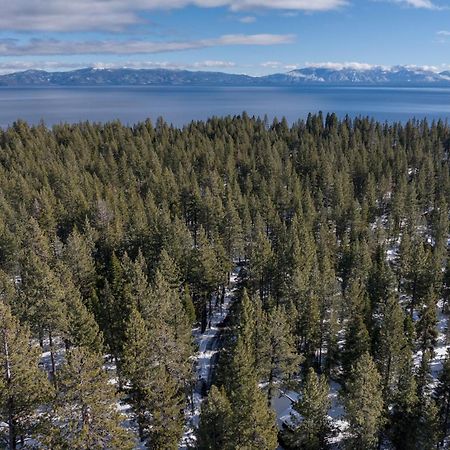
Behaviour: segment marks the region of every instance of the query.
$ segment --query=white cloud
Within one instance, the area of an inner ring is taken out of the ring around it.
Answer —
[[[274,70],[281,71],[289,71],[294,70],[300,68],[299,64],[288,63],[284,63],[279,61],[267,61],[260,63],[261,64],[259,65],[265,69],[276,71]]]
[[[202,68],[231,68],[236,66],[235,62],[228,61],[212,60],[205,60],[207,61],[196,62],[191,65],[185,66],[187,67]]]
[[[283,64],[281,62],[277,61],[268,61],[261,63],[261,67],[267,68],[271,68],[273,69],[282,67]]]
[[[450,31],[445,30],[441,30],[441,31],[436,32],[436,37],[435,42],[439,44],[448,44],[450,41]]]
[[[411,70],[422,71],[429,72],[433,72],[437,73],[443,70],[443,66],[437,67],[439,66],[429,65],[405,65],[404,67]]]
[[[296,11],[296,10],[311,11],[325,11],[338,8],[348,4],[347,0],[267,0],[224,0],[222,5],[228,6],[233,10],[250,10],[258,8],[272,9]],[[209,0],[196,0],[195,4],[209,3]]]
[[[404,4],[411,7],[421,9],[437,10],[442,9],[442,8],[434,3],[430,0],[392,0],[396,3],[399,3]]]
[[[243,23],[247,24],[254,23],[256,21],[256,17],[252,16],[245,16],[238,19],[241,23]]]
[[[21,43],[12,39],[0,40],[0,56],[54,55],[93,54],[146,54],[172,52],[203,48],[223,46],[266,46],[293,43],[296,36],[289,34],[255,34],[251,35],[241,34],[222,35],[217,38],[213,38],[189,41],[157,41],[135,40],[124,41],[114,40],[84,41],[76,41],[32,39],[27,43]]]
[[[55,71],[75,69],[80,68],[80,64],[76,63],[71,63],[55,61],[4,61],[0,63],[0,74],[23,71],[28,70],[40,70]]]
[[[176,8],[181,8],[191,5],[206,8],[226,7],[232,11],[252,11],[260,9],[272,9],[286,11],[325,11],[338,8],[347,4],[349,0],[132,0],[78,0],[74,1],[60,0],[12,0],[2,2],[0,21],[0,30],[26,30],[55,31],[120,30],[143,21],[139,13],[155,10],[168,10]]]
[[[205,61],[201,61],[190,63],[186,63],[166,61],[136,61],[107,63],[99,62],[93,64],[89,63],[85,64],[79,67],[84,67],[91,66],[95,68],[102,69],[131,68],[129,69],[155,69],[159,68],[176,70],[183,69],[227,69],[235,67],[237,63],[229,61],[211,60],[207,60]]]
[[[402,68],[419,71],[434,72],[439,72],[445,70],[448,66],[444,64],[439,66],[429,65],[408,65],[398,66],[376,65],[369,64],[365,63],[355,62],[324,62],[320,63],[306,63],[304,67],[315,68],[323,68],[335,70],[350,69],[350,70],[361,71],[376,69],[387,71],[394,71],[398,70]]]
[[[363,71],[372,69],[376,67],[380,67],[382,66],[377,66],[365,63],[353,62],[345,62],[341,63],[331,62],[311,63],[307,62],[304,67],[317,68],[325,68],[335,70],[349,69]]]

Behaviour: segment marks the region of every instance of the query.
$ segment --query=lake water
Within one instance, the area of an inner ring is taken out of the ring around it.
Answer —
[[[341,117],[347,114],[351,116],[366,115],[382,121],[405,121],[411,118],[450,119],[450,88],[402,88],[310,87],[148,87],[32,87],[28,88],[0,87],[0,127],[5,127],[20,118],[34,124],[42,120],[49,126],[60,122],[103,121],[118,119],[125,123],[130,124],[150,118],[155,120],[159,115],[179,127],[193,120],[204,119],[214,115],[218,116],[239,114],[245,111],[252,115],[285,117],[291,122],[304,117],[310,112],[335,112]]]

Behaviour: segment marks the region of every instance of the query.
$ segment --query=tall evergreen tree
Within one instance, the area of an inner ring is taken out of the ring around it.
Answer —
[[[448,434],[450,426],[450,359],[448,354],[443,364],[441,373],[439,374],[439,378],[438,385],[436,389],[436,398],[439,411],[440,437],[440,444],[443,445],[445,438]]]
[[[269,338],[267,359],[268,363],[268,380],[269,384],[268,391],[269,398],[274,383],[281,382],[288,379],[290,376],[299,371],[299,366],[302,359],[297,353],[293,335],[286,317],[286,312],[284,307],[277,307],[270,312],[268,317],[267,328]],[[259,345],[258,339],[255,343],[256,349]]]
[[[350,442],[350,448],[354,448],[375,449],[378,443],[380,430],[383,423],[383,402],[381,384],[381,378],[371,357],[368,353],[364,353],[356,362],[352,368],[351,379],[347,384],[346,394],[344,398],[345,416],[349,423],[349,430],[352,435]]]
[[[168,370],[176,379],[180,386],[187,389],[190,384],[192,376],[192,364],[191,357],[193,349],[191,330],[188,318],[185,312],[179,292],[171,289],[169,285],[159,272],[157,271],[151,293],[149,315],[144,317],[151,333],[152,345],[152,349],[155,359],[165,366]]]
[[[397,389],[400,373],[405,362],[404,357],[408,344],[405,338],[404,329],[404,313],[397,298],[391,295],[382,307],[382,315],[377,338],[375,352],[376,356],[376,360],[382,380],[383,392],[385,404],[389,405]]]
[[[417,336],[421,350],[423,351],[433,351],[436,344],[437,334],[437,301],[435,293],[431,288],[426,295],[423,306],[421,308],[418,322],[416,324]]]
[[[174,377],[169,373],[162,363],[158,361],[152,347],[152,335],[138,311],[133,310],[128,323],[123,356],[123,373],[128,382],[126,386],[137,420],[140,439],[146,443],[147,448],[175,448],[181,437],[183,416],[182,412],[184,397],[183,392]]]
[[[400,450],[406,450],[414,448],[417,442],[417,431],[418,425],[417,410],[419,399],[417,393],[417,387],[414,375],[412,357],[411,351],[406,351],[405,362],[400,373],[397,391],[393,399],[393,404],[391,412],[391,430],[390,428],[391,439],[396,448]]]
[[[197,448],[200,450],[230,450],[233,448],[231,444],[232,422],[232,413],[230,403],[224,389],[218,389],[214,384],[202,406],[199,426],[197,434]]]
[[[265,397],[259,386],[253,366],[253,360],[248,346],[244,337],[239,336],[232,360],[232,369],[231,371],[233,378],[229,395],[232,413],[232,435],[230,440],[233,448],[261,448],[274,449],[277,445],[277,436],[274,413],[267,404]]]
[[[122,417],[117,410],[117,399],[114,386],[110,383],[107,375],[102,366],[103,362],[101,356],[90,353],[87,349],[72,349],[67,355],[67,360],[61,371],[57,395],[54,403],[55,408],[51,416],[51,431],[40,438],[44,442],[52,448],[69,449],[75,448],[88,450],[103,449],[119,450],[133,449],[135,444],[131,434],[121,426]]]
[[[15,306],[19,318],[27,322],[37,338],[38,338],[42,344],[44,339],[48,338],[51,363],[51,371],[54,382],[56,379],[56,363],[55,358],[56,346],[55,337],[64,335],[67,331],[68,324],[67,319],[67,306],[64,300],[64,290],[59,280],[54,271],[50,268],[46,262],[33,253],[29,253],[23,261],[22,276],[22,282],[20,286],[19,301]]]
[[[180,395],[179,387],[176,381],[164,366],[160,365],[155,368],[153,378],[154,381],[151,387],[152,393],[152,399],[151,422],[150,421],[148,448],[156,450],[163,449],[171,449],[175,450],[179,448],[179,444],[182,434],[184,422],[183,406],[183,396]]]
[[[29,331],[13,316],[9,307],[4,304],[3,300],[0,300],[0,420],[8,425],[0,433],[0,438],[9,450],[16,450],[19,440],[32,437],[37,430],[40,420],[37,409],[49,399],[52,391],[46,377],[45,373],[39,368],[40,354],[39,348],[31,344]]]
[[[134,309],[131,314],[127,327],[126,334],[126,342],[124,347],[122,364],[123,368],[123,375],[127,381],[126,390],[129,395],[138,426],[139,436],[141,440],[145,439],[145,431],[149,426],[151,410],[151,403],[150,399],[154,360],[152,359],[151,344],[151,336],[144,321],[138,311]]]
[[[97,276],[94,260],[92,256],[94,251],[94,243],[85,238],[76,227],[74,229],[67,239],[67,243],[63,251],[63,258],[70,270],[75,284],[81,292],[83,299],[87,301],[90,297],[92,291],[95,287]]]
[[[294,404],[294,408],[300,415],[299,423],[292,434],[288,439],[290,445],[296,448],[302,448],[310,450],[317,450],[325,447],[327,438],[330,432],[330,425],[328,415],[328,411],[331,405],[329,394],[329,389],[328,382],[324,376],[318,376],[314,370],[310,368],[306,378],[301,397],[298,402]]]
[[[416,415],[419,426],[417,427],[416,440],[416,448],[430,450],[436,447],[439,441],[439,427],[438,408],[432,394],[431,384],[432,380],[430,368],[431,354],[431,350],[425,350],[422,354],[420,366],[417,370],[416,376],[417,390],[419,399],[416,411]]]

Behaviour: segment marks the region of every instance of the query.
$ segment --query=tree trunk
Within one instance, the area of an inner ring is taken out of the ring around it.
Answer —
[[[16,425],[13,414],[14,408],[13,398],[10,396],[8,399],[8,441],[10,450],[16,450]],[[8,340],[7,339],[6,330],[3,330],[3,346],[5,358],[6,380],[8,385],[12,384],[11,383],[11,378],[12,378],[10,361]]]
[[[49,346],[51,362],[51,368],[52,380],[56,389],[57,386],[56,375],[56,367],[54,353],[54,349],[52,332],[50,330],[49,332]]]
[[[12,450],[16,450],[17,446],[16,441],[17,441],[16,436],[16,426],[15,421],[12,414],[12,407],[13,409],[12,399],[10,398],[8,403],[9,403],[8,407],[10,410],[8,421],[8,425],[9,431],[8,437],[9,449]]]
[[[271,369],[270,371],[268,383],[268,391],[267,398],[268,406],[270,409],[271,405],[272,391],[273,377],[273,370]]]

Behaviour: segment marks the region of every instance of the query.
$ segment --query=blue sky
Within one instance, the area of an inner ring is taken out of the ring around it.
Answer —
[[[33,68],[52,70],[64,70],[86,66],[107,67],[159,67],[225,71],[255,75],[287,71],[293,68],[309,65],[351,65],[355,67],[404,65],[433,66],[435,70],[448,69],[450,64],[450,0],[132,0],[10,0],[2,9],[0,20],[0,73]]]

